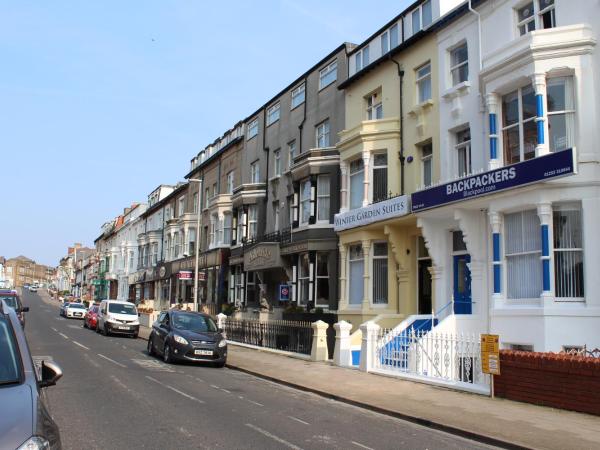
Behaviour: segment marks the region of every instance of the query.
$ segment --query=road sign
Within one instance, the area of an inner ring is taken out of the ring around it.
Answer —
[[[290,299],[290,289],[289,285],[285,284],[281,284],[283,285],[279,285],[279,300],[282,301],[289,301]]]
[[[485,373],[495,375],[500,375],[499,343],[499,335],[481,334],[481,348],[482,368],[482,372]]]

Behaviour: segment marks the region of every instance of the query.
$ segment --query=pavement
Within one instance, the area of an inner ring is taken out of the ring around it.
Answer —
[[[115,448],[180,449],[372,449],[484,449],[492,446],[330,399],[255,376],[240,370],[220,369],[199,365],[184,364],[168,365],[146,354],[146,340],[123,337],[105,337],[82,327],[82,321],[58,317],[58,302],[50,300],[44,292],[35,293],[23,292],[22,300],[31,309],[27,316],[26,333],[32,354],[43,359],[53,359],[63,368],[64,376],[55,386],[47,388],[50,410],[60,429],[64,449],[111,449]],[[254,355],[254,365],[270,366],[262,353],[252,352],[248,356]],[[241,353],[232,348],[232,364],[241,364]]]
[[[501,447],[547,449],[600,449],[600,417],[534,405],[450,390],[422,383],[402,380],[335,366],[330,363],[311,362],[269,352],[230,345],[227,367],[251,374],[295,388],[426,426]]]

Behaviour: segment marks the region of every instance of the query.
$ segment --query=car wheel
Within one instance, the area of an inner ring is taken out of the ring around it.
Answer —
[[[98,322],[96,325],[95,331],[97,332],[95,333],[100,333],[100,327]]]
[[[147,352],[149,356],[154,356],[155,354],[154,348],[152,335],[150,335],[148,339]]]
[[[86,320],[84,318],[83,327],[83,328],[87,328]]]
[[[106,324],[104,324],[104,326],[102,328],[102,332],[103,336],[109,336],[109,334],[108,330],[106,326]]]
[[[163,361],[166,363],[170,364],[173,362],[173,358],[172,358],[170,346],[167,344],[166,344],[163,351]]]
[[[135,333],[130,336],[134,339],[137,339],[138,337],[138,333]]]
[[[214,363],[214,367],[219,368],[223,368],[227,362],[223,361],[221,362]]]

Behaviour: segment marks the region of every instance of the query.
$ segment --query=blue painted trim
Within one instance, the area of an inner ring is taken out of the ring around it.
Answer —
[[[493,266],[494,280],[494,294],[500,294],[501,292],[501,267],[498,263]]]
[[[549,232],[548,225],[541,225],[542,241],[542,256],[547,257],[549,256]]]
[[[536,97],[536,113],[537,117],[542,118],[544,114],[543,101],[543,95],[541,94],[537,94]]]
[[[490,141],[490,159],[497,159],[497,139],[496,135],[497,131],[496,124],[496,113],[490,113],[489,116]]]
[[[536,94],[536,104],[537,126],[537,136],[538,144],[545,144],[544,127],[544,122],[543,118],[544,114],[543,99],[543,94]]]
[[[550,291],[550,260],[548,259],[544,259],[543,261],[542,259],[543,271],[543,291]]]
[[[499,262],[500,260],[500,233],[493,233],[493,261],[495,262]]]
[[[491,135],[495,135],[497,134],[496,123],[496,114],[494,113],[490,113],[489,116],[489,125],[490,133]]]

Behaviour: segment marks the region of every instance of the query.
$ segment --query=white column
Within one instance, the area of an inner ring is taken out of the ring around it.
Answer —
[[[541,156],[549,153],[549,146],[547,140],[548,134],[547,119],[546,121],[547,112],[545,112],[547,87],[546,82],[546,77],[545,73],[535,73],[532,77],[532,82],[535,90],[536,106],[536,117],[535,119],[538,143],[536,146],[536,156]]]
[[[369,270],[371,261],[370,256],[370,252],[371,242],[368,240],[362,240],[363,262],[363,296],[362,307],[363,311],[370,309],[371,290],[370,287],[370,270]]]
[[[499,96],[495,93],[490,93],[486,95],[486,102],[489,118],[489,160],[488,169],[492,170],[500,167],[500,151],[498,139],[498,119],[497,115]]]
[[[363,198],[362,207],[369,205],[369,193],[370,173],[369,166],[370,156],[370,152],[363,152],[362,156],[364,168],[364,175],[363,179],[364,179],[363,183],[364,187],[363,192]]]
[[[346,290],[347,286],[347,275],[346,271],[347,267],[347,248],[345,244],[339,243],[339,247],[340,259],[339,263],[340,265],[340,292],[339,299],[338,310],[345,310],[348,306],[348,302]]]
[[[549,304],[545,301],[552,299],[554,294],[552,284],[552,244],[552,207],[550,203],[542,203],[537,205],[537,211],[541,227],[540,227],[542,251],[541,255],[542,275],[542,292],[541,296],[545,307]]]
[[[348,180],[347,175],[348,177],[348,164],[344,161],[340,161],[341,181],[341,187],[340,192],[341,190],[340,201],[340,212],[344,212],[348,211],[349,206],[348,197],[348,191],[347,186]]]
[[[216,230],[218,237],[218,239],[216,239],[217,245],[223,245],[224,225],[224,215],[225,214],[222,213],[218,214],[218,221]]]
[[[371,371],[374,366],[375,360],[375,356],[376,342],[379,335],[380,327],[379,325],[372,321],[368,321],[360,325],[360,329],[362,333],[360,363],[359,367],[361,371],[367,372]]]
[[[313,331],[313,338],[311,352],[311,361],[326,361],[328,358],[327,335],[327,329],[329,325],[323,321],[319,320],[311,324]]]
[[[351,348],[350,335],[350,331],[353,325],[343,320],[333,325],[336,332],[334,355],[334,364],[338,366],[351,366],[352,364]]]

